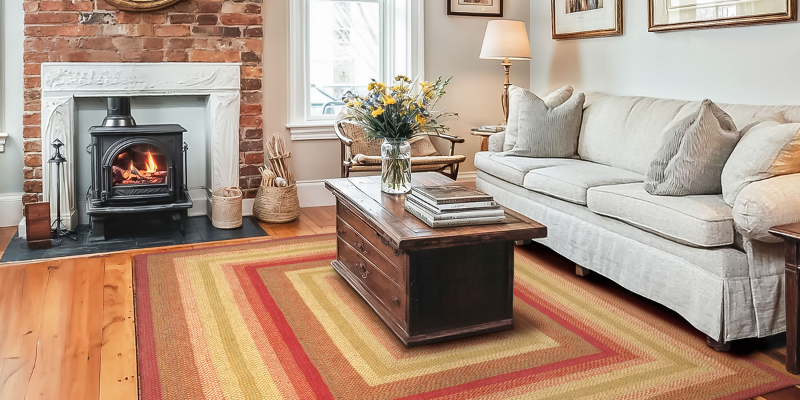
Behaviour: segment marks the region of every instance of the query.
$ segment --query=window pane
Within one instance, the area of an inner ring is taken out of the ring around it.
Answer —
[[[334,117],[343,106],[342,96],[350,90],[355,94],[365,94],[367,85],[372,78],[380,80],[380,23],[381,19],[379,3],[372,1],[346,1],[312,0],[309,3],[310,87],[309,97],[310,103],[310,117]]]

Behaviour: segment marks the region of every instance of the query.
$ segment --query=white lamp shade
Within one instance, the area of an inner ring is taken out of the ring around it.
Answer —
[[[480,59],[499,59],[528,60],[532,57],[527,33],[525,23],[521,21],[511,20],[493,20],[488,22],[480,55]]]

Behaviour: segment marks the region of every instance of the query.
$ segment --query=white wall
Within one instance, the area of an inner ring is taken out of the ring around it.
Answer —
[[[449,122],[451,133],[464,138],[468,141],[457,146],[457,153],[467,155],[467,161],[461,165],[461,172],[475,171],[473,160],[474,154],[480,150],[480,138],[470,135],[470,129],[475,126],[504,123],[500,98],[504,80],[504,71],[499,60],[480,60],[479,56],[487,23],[493,18],[477,17],[451,16],[446,15],[446,2],[426,0],[425,5],[425,74],[427,79],[434,79],[439,76],[447,77],[453,76],[452,84],[447,88],[447,94],[439,103],[438,107],[459,113],[461,120]],[[530,11],[529,1],[507,0],[505,4],[504,18],[522,20],[531,29],[528,16]],[[521,87],[529,87],[529,61],[514,61],[511,70],[511,82]]]
[[[0,211],[0,226],[15,226],[21,217],[22,170],[23,166],[22,132],[23,88],[22,80],[23,56],[23,16],[22,1],[8,1],[2,0],[0,4],[0,132],[5,132],[9,134],[4,153],[0,153]]]
[[[648,32],[647,0],[624,1],[624,36],[558,41],[551,40],[550,1],[531,1],[531,42],[533,58],[531,65],[531,88],[542,93],[570,83],[578,89],[628,95],[640,95],[691,100],[711,99],[718,102],[760,104],[800,104],[800,48],[796,40],[800,35],[800,24],[793,22],[788,23],[702,30],[691,30],[657,33]]]

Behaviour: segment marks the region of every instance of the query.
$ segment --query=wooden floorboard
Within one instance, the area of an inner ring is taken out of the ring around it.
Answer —
[[[15,236],[17,229],[16,227],[5,227],[0,229],[0,257],[1,259],[5,250],[8,246],[12,238]]]
[[[303,208],[299,219],[287,224],[259,223],[271,237],[134,250],[114,253],[13,264],[0,264],[0,400],[35,399],[105,399],[134,400],[138,398],[133,287],[133,259],[141,254],[202,248],[213,246],[259,242],[279,238],[335,233],[335,207]],[[751,352],[753,357],[776,369],[781,367],[786,349],[774,346]],[[759,397],[765,400],[800,399],[800,388],[793,387]],[[0,255],[15,232],[15,228],[0,228]],[[575,267],[552,252],[545,251],[547,262],[564,263],[564,269]],[[664,318],[680,323],[686,322],[664,310]],[[614,284],[600,281],[608,290],[625,291]],[[525,246],[522,251],[543,252],[541,248]],[[665,309],[643,299],[643,306]],[[583,279],[601,279],[591,275]]]
[[[122,254],[107,257],[105,261],[103,295],[103,311],[102,344],[100,371],[100,399],[107,400],[136,400],[138,395],[137,388],[137,374],[133,296],[132,273],[132,259],[129,255]]]

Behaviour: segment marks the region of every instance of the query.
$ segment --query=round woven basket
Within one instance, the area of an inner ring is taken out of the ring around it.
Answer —
[[[255,197],[253,209],[253,215],[261,221],[271,223],[283,223],[291,221],[299,217],[300,213],[300,208],[296,185],[284,187],[276,187],[261,185]]]
[[[216,188],[212,193],[212,223],[214,227],[222,229],[232,229],[242,226],[242,191],[236,187]]]

